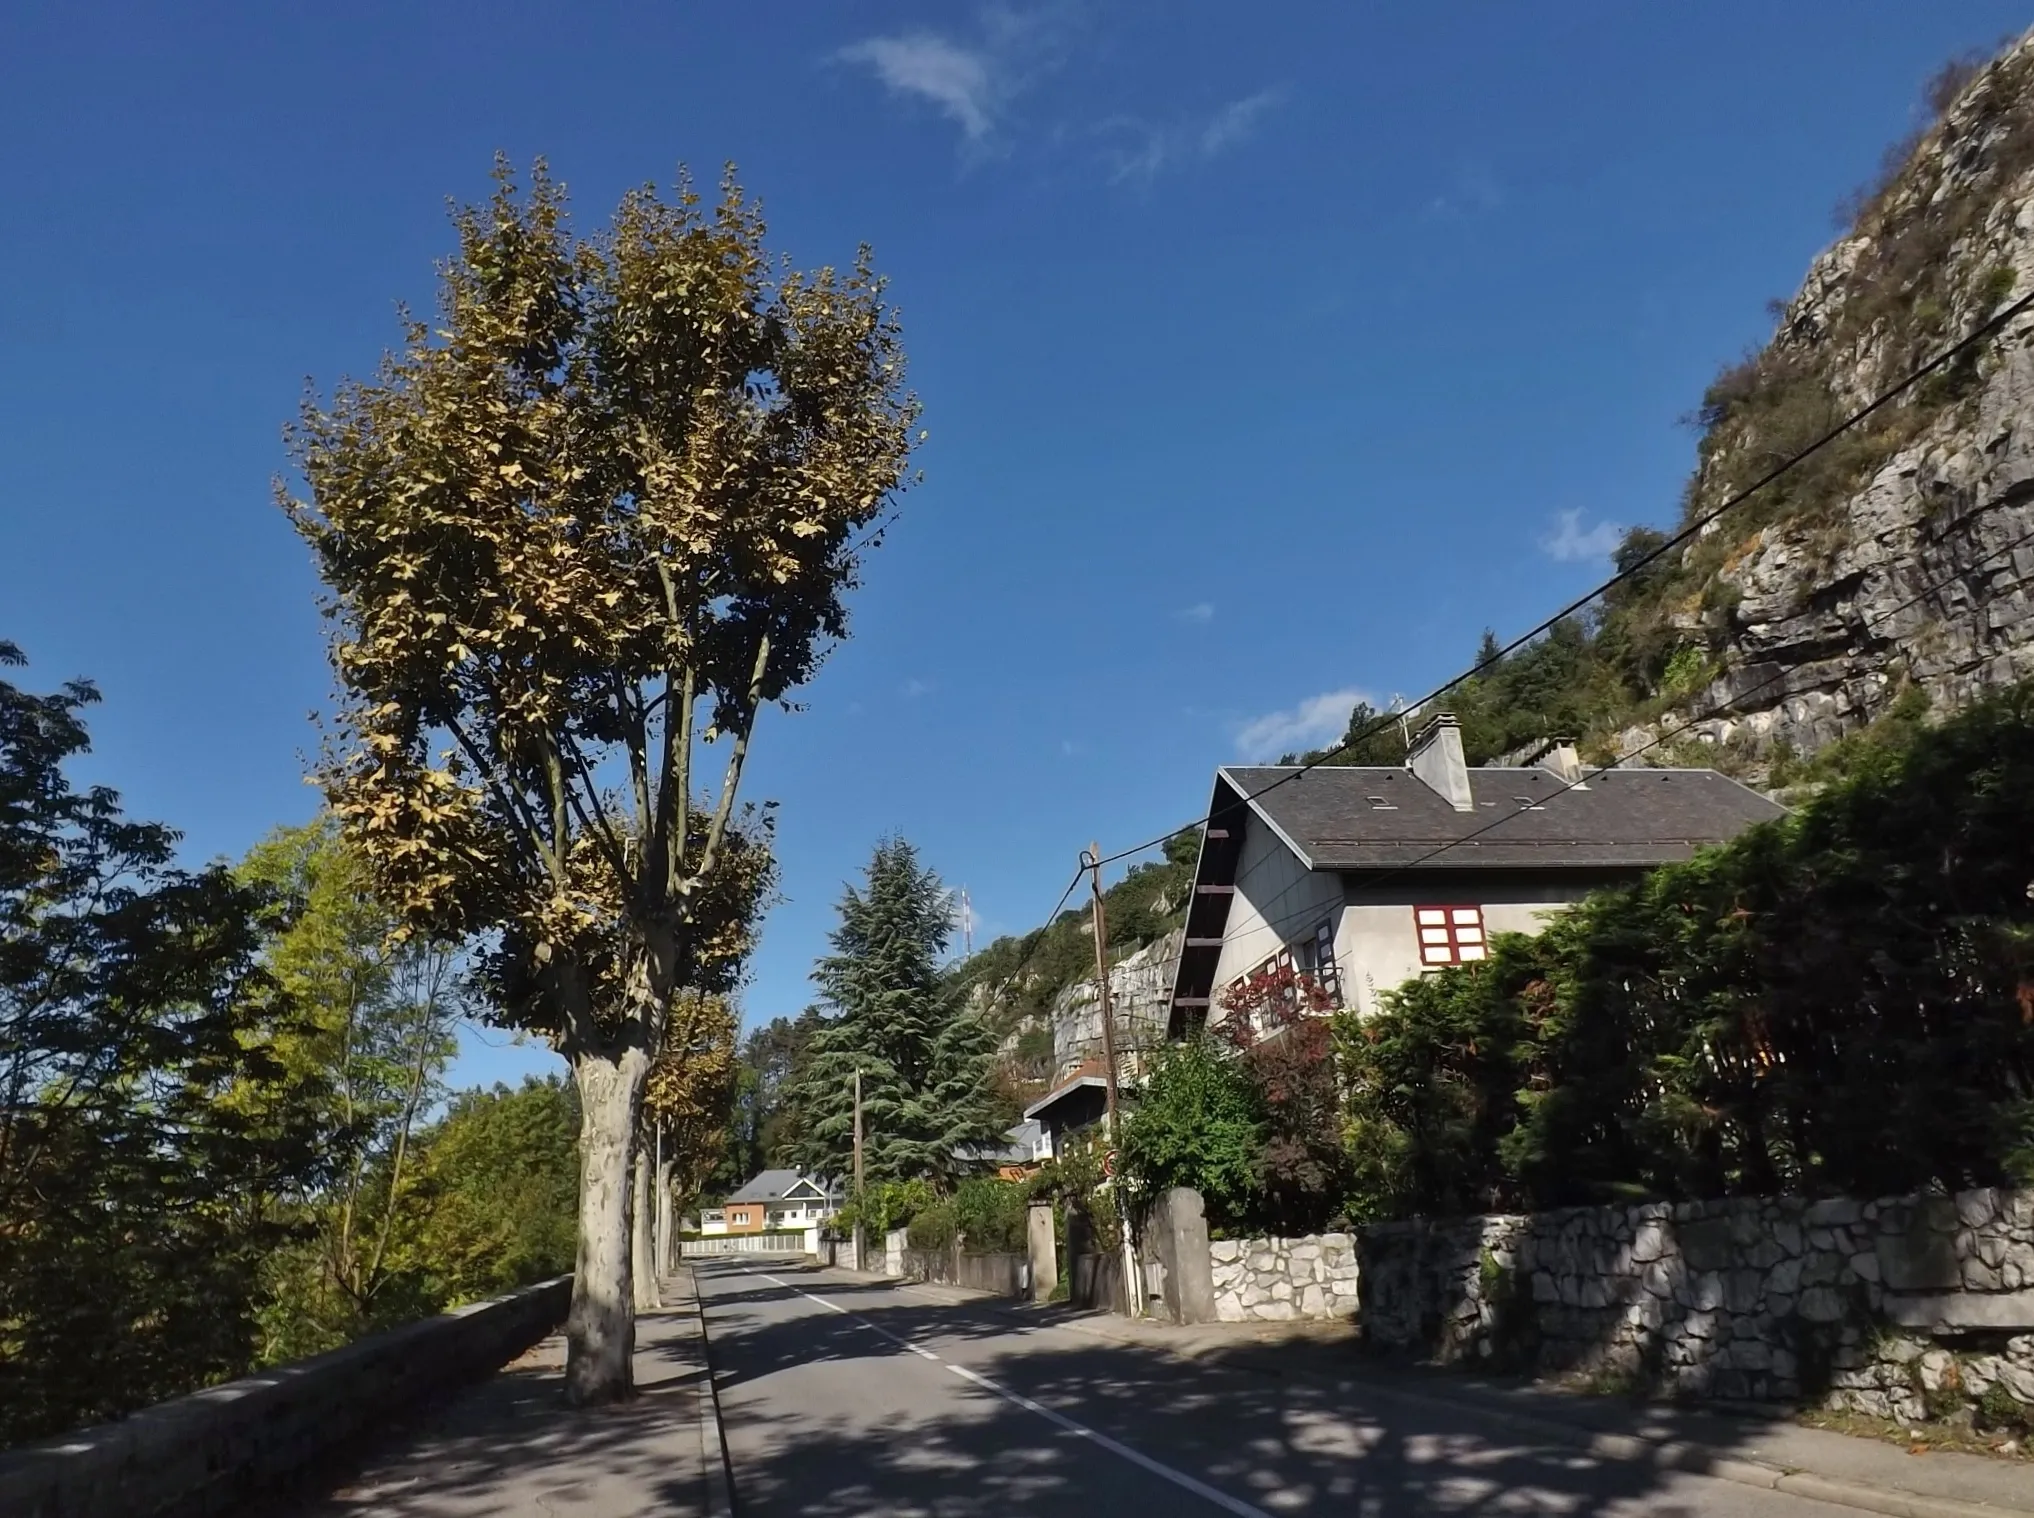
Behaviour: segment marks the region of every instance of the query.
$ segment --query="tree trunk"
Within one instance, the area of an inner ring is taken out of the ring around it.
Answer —
[[[631,1251],[635,1309],[639,1312],[655,1309],[661,1305],[657,1282],[658,1265],[654,1248],[654,1221],[656,1201],[654,1194],[651,1157],[639,1137],[633,1164]]]
[[[572,1065],[582,1108],[580,1211],[577,1261],[568,1325],[567,1398],[577,1406],[617,1400],[631,1396],[635,1309],[631,1251],[631,1166],[633,1143],[648,1066],[647,1054],[636,1046],[618,1052],[575,1050]]]
[[[675,1235],[677,1222],[671,1188],[676,1163],[667,1149],[663,1154],[656,1175],[657,1216],[659,1228],[657,1241],[659,1273],[666,1274],[674,1272],[677,1268]]]

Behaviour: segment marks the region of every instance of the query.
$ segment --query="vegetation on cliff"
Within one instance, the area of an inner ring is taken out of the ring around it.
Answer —
[[[1962,58],[1940,70],[1927,90],[1928,124],[1890,150],[1881,176],[1840,208],[1846,234],[1819,259],[1793,301],[1772,303],[1776,329],[1766,346],[1728,365],[1710,385],[1689,420],[1699,429],[1696,464],[1681,502],[1681,526],[1713,512],[1980,324],[2017,293],[2014,269],[1985,251],[1985,232],[2034,169],[2034,47],[2016,46],[1988,62]],[[1998,361],[1994,338],[1977,346],[1757,492],[1687,544],[1640,568],[1592,608],[1456,686],[1440,704],[1458,713],[1470,762],[1481,763],[1553,735],[1575,736],[1599,761],[1616,757],[1619,733],[1635,725],[1704,719],[1773,703],[1779,696],[1711,682],[1744,663],[1732,571],[1774,530],[1800,538],[1810,559],[1826,563],[1847,538],[1848,506],[1878,470],[1935,424],[1957,421]],[[1404,753],[1397,725],[1358,707],[1338,763],[1395,763]],[[1770,778],[1800,758],[1782,751],[1752,755],[1668,743],[1659,757],[1705,762]],[[1613,558],[1618,571],[1631,571],[1666,541],[1667,533],[1639,526],[1628,533]],[[1875,719],[1911,688],[1898,667],[1891,669]],[[1497,651],[1487,634],[1478,663]]]

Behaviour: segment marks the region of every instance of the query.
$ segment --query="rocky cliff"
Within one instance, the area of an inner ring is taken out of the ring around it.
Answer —
[[[1810,753],[1878,718],[1910,690],[1937,712],[2034,671],[2034,312],[2026,310],[1961,360],[1931,375],[1859,428],[1710,526],[1684,557],[1661,606],[1667,626],[1708,657],[1663,714],[1624,726],[1615,746],[1627,754],[1675,730],[1766,771],[1777,758]],[[1935,122],[1888,160],[1892,170],[1858,207],[1852,231],[1816,259],[1766,349],[1720,378],[1704,402],[1707,431],[1686,507],[1693,520],[2034,289],[2034,32],[1986,65],[1946,70],[1934,89]]]
[[[1173,978],[1183,941],[1183,930],[1172,931],[1111,966],[1109,978],[1115,1041],[1126,1071],[1141,1068],[1141,1060],[1164,1042]],[[1093,978],[1065,987],[1054,999],[1049,1020],[1057,1079],[1085,1062],[1102,1058],[1100,1002]]]

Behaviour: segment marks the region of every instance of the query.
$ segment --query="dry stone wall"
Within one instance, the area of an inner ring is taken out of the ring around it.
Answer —
[[[1359,1306],[1359,1269],[1355,1237],[1345,1232],[1291,1239],[1275,1238],[1217,1241],[1210,1244],[1217,1321],[1229,1322],[1351,1318]]]
[[[1360,1234],[1362,1318],[1371,1344],[1439,1360],[1505,1363],[1540,1372],[1577,1372],[1610,1377],[1664,1392],[1734,1399],[1815,1402],[1883,1417],[1953,1416],[1974,1406],[2034,1419],[2034,1190],[1974,1190],[1955,1195],[1856,1200],[1745,1199],[1377,1225]]]

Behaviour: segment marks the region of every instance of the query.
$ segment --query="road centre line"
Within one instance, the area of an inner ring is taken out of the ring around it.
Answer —
[[[1131,1447],[968,1368],[949,1362],[922,1346],[883,1327],[860,1314],[766,1272],[744,1267],[745,1273],[757,1275],[771,1283],[850,1318],[863,1327],[971,1383],[1140,1468],[1198,1496],[1238,1518],[1273,1518],[1268,1512],[1232,1496],[1195,1477],[1156,1460]]]

